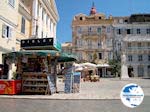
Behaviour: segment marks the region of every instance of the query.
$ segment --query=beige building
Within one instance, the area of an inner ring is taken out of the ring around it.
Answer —
[[[51,37],[56,38],[56,29],[57,23],[59,19],[59,17],[57,9],[55,2],[55,0],[20,0],[19,5],[19,10],[18,23],[19,21],[18,31],[20,32],[18,36],[17,34],[17,39],[18,45],[20,45],[20,41],[21,39],[32,38],[46,38]]]
[[[57,23],[59,19],[59,17],[56,5],[55,0],[31,0],[33,1],[32,4],[32,32],[31,34],[33,38],[44,38],[51,37],[56,38],[56,29]]]
[[[112,16],[109,16],[109,18],[106,18],[105,14],[99,13],[96,12],[96,9],[94,5],[93,5],[90,11],[90,15],[80,14],[74,16],[72,23],[72,29],[73,53],[74,53],[78,56],[79,60],[79,62],[93,62],[97,64],[104,64],[108,63],[108,60],[113,58],[113,44],[112,46],[113,38],[113,30],[112,26],[113,22]],[[107,75],[106,70],[107,69],[101,68],[100,67],[99,74],[102,76]]]
[[[11,51],[15,51],[16,49],[16,30],[18,26],[18,0],[0,0],[0,64],[2,64],[2,53],[10,52]]]
[[[62,52],[69,54],[72,54],[72,42],[66,42],[62,44]]]

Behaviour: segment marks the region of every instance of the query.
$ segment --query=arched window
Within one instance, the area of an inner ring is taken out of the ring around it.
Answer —
[[[80,17],[80,20],[83,20],[83,17]]]

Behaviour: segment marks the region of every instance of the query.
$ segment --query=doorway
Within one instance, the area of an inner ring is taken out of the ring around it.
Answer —
[[[102,68],[98,68],[98,75],[101,77],[103,77],[102,72]]]
[[[134,77],[134,75],[133,71],[134,71],[132,66],[129,66],[128,69],[128,76],[130,77]]]

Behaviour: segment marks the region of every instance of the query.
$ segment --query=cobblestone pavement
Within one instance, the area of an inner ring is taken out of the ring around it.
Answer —
[[[145,97],[145,98],[142,104],[134,109],[128,108],[122,104],[120,100],[44,100],[34,99],[36,100],[30,99],[0,99],[0,112],[150,112],[149,108],[150,104],[150,97]]]
[[[144,92],[145,96],[150,96],[150,79],[136,79],[134,78],[121,80],[117,78],[106,78],[102,79],[98,82],[81,82],[80,93],[76,93],[66,94],[63,92],[62,92],[64,89],[64,85],[60,83],[59,85],[58,83],[59,88],[57,89],[61,92],[60,93],[51,95],[15,95],[11,96],[7,95],[0,95],[0,98],[22,98],[43,99],[120,99],[120,92],[123,86],[130,83],[135,83],[142,87],[142,88]]]

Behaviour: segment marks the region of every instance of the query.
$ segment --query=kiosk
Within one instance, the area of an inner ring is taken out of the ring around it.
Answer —
[[[8,77],[10,77],[16,79],[20,79],[21,81],[20,87],[23,87],[19,90],[21,90],[22,94],[52,94],[56,92],[57,91],[56,82],[57,70],[57,66],[59,62],[68,61],[75,61],[76,59],[73,55],[69,55],[61,52],[61,45],[57,43],[57,41],[52,38],[45,38],[41,39],[31,39],[21,40],[21,46],[22,50],[21,51],[8,53],[4,55],[4,58],[8,60],[5,61],[9,61],[10,66],[11,65],[14,64],[16,67],[15,73],[12,71],[11,73],[9,67],[8,73]],[[10,81],[11,79],[7,80]]]

